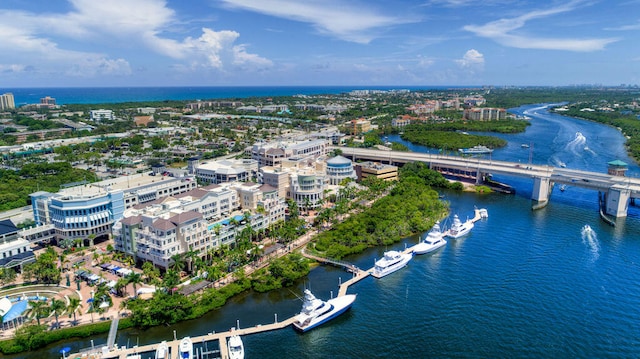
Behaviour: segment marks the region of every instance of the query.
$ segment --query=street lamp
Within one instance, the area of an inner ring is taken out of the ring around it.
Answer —
[[[94,321],[93,317],[94,299],[94,292],[92,289],[90,293],[91,295],[91,299],[90,297],[91,302],[90,303],[90,308],[91,318],[92,324]]]

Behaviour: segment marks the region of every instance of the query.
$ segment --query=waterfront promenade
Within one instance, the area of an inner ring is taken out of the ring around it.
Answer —
[[[243,329],[239,328],[231,328],[229,331],[209,334],[195,337],[191,337],[192,343],[201,343],[214,341],[218,341],[219,345],[219,354],[221,359],[228,359],[227,344],[227,339],[233,335],[238,335],[242,336],[276,330],[285,328],[292,324],[296,316],[279,321],[275,319],[274,323],[255,326]],[[118,349],[105,353],[96,352],[92,354],[94,358],[108,359],[113,358],[125,359],[138,353],[151,352],[156,350],[158,343],[151,344],[139,347]],[[374,269],[361,270],[349,263],[343,262],[338,264],[349,270],[354,274],[352,278],[340,284],[338,293],[338,297],[346,295],[350,286],[354,285],[370,275]],[[171,352],[171,357],[177,357],[179,348],[179,344],[182,338],[176,338],[175,340],[167,342]],[[483,218],[483,210],[476,208],[472,222],[477,222]],[[414,246],[405,248],[404,253],[413,253]],[[332,261],[323,260],[319,257],[308,255],[306,256],[318,258],[322,262],[336,264]],[[308,242],[308,238],[306,241],[301,240],[296,247],[297,248]]]

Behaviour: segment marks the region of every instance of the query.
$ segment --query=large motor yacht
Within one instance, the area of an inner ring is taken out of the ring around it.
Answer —
[[[293,324],[294,328],[302,332],[308,331],[334,318],[348,310],[356,299],[356,295],[350,294],[336,297],[326,301],[323,301],[315,297],[310,290],[305,289],[302,310],[295,318]]]
[[[383,258],[376,260],[372,275],[377,278],[381,278],[398,270],[404,267],[410,261],[412,257],[412,253],[405,253],[397,251],[392,251],[385,252]]]

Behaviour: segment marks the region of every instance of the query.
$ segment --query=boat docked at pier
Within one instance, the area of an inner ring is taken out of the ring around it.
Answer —
[[[338,316],[348,310],[356,299],[356,295],[350,294],[336,297],[326,301],[321,300],[315,297],[309,289],[305,289],[302,310],[295,318],[293,324],[294,328],[301,332],[306,332]]]
[[[457,214],[454,217],[453,222],[450,229],[446,233],[447,236],[455,239],[459,238],[469,233],[474,226],[473,220],[467,220],[463,223],[459,218]]]
[[[371,274],[377,278],[381,278],[398,270],[404,267],[410,261],[412,257],[412,253],[405,253],[397,251],[387,251],[382,258],[376,261],[374,268]]]
[[[422,241],[413,247],[413,254],[426,254],[434,251],[444,246],[447,242],[444,238],[444,233],[442,233],[438,222],[436,222],[432,228],[425,237]]]
[[[244,348],[243,343],[239,335],[234,335],[229,338],[227,343],[228,347],[228,351],[229,357],[231,359],[244,359]]]
[[[178,357],[180,359],[192,359],[193,357],[193,344],[190,337],[184,337],[180,342],[178,352],[179,350]]]
[[[156,354],[155,358],[158,359],[169,359],[169,353],[168,346],[166,341],[162,341],[158,346],[156,349]]]
[[[463,154],[485,154],[492,153],[494,149],[491,149],[483,145],[477,145],[470,148],[461,148],[460,147],[459,152]]]

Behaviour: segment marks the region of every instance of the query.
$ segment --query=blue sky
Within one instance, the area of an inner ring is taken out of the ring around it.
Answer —
[[[507,85],[640,84],[640,0],[275,0],[1,0],[0,6],[0,87],[128,86],[363,85],[425,86],[434,85]]]

